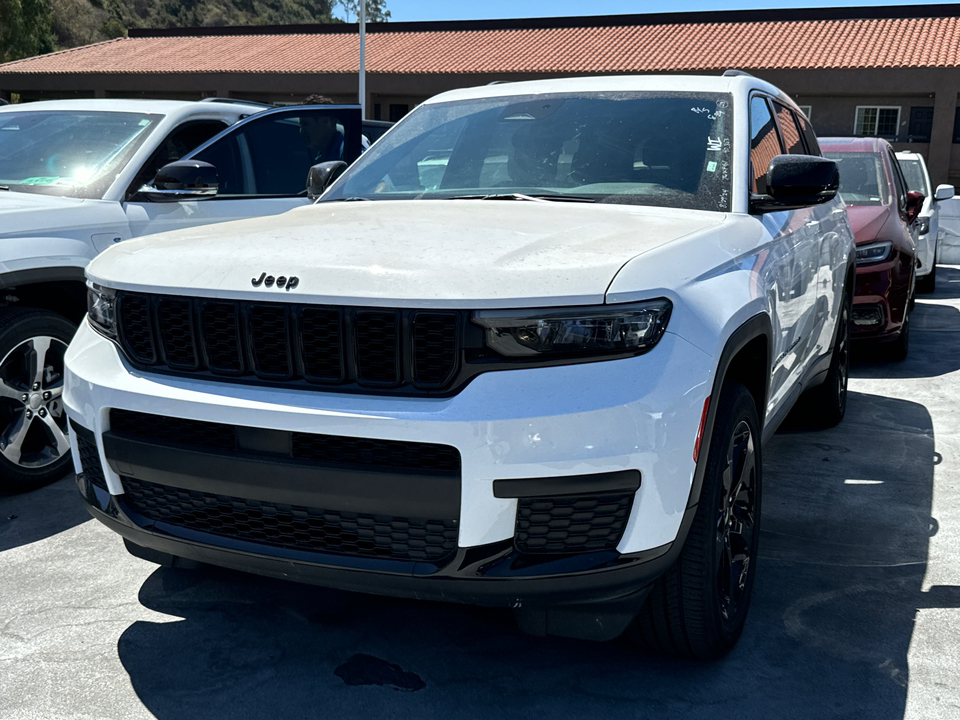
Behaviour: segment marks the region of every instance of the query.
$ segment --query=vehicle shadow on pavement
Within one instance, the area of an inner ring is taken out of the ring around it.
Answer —
[[[950,305],[937,304],[925,301],[923,297],[932,298],[936,296],[921,296],[910,315],[910,345],[907,361],[895,362],[886,359],[883,346],[866,342],[852,343],[850,378],[905,378],[936,377],[960,370],[960,309]]]
[[[932,419],[921,404],[851,392],[846,420],[834,429],[817,432],[790,430],[780,433],[766,446],[763,532],[754,602],[742,641],[726,659],[713,663],[680,661],[638,653],[624,641],[600,644],[522,635],[507,611],[350,594],[219,570],[157,569],[140,588],[141,604],[170,618],[132,623],[118,640],[118,654],[141,701],[160,720],[271,718],[604,718],[865,718],[891,720],[903,718],[909,677],[907,655],[917,607],[960,607],[958,587],[921,591],[930,538],[938,526],[930,516],[934,463]],[[885,452],[861,452],[865,445]]]
[[[934,292],[929,294],[917,294],[918,300],[929,299],[947,299],[960,298],[960,266],[950,266],[938,265],[936,276],[936,288]]]
[[[29,492],[19,493],[0,492],[0,552],[20,546],[24,546],[55,535],[92,519],[79,496],[73,473],[57,482]]]

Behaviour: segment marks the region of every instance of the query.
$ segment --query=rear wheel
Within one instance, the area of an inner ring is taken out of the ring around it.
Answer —
[[[937,268],[935,264],[929,273],[922,277],[918,277],[916,283],[916,292],[927,294],[935,292],[936,282],[936,272]]]
[[[834,427],[844,418],[847,396],[850,358],[850,298],[845,294],[835,333],[834,346],[827,376],[823,384],[811,390],[804,399],[804,412],[809,421],[822,428]]]
[[[641,646],[670,654],[701,659],[712,659],[722,656],[736,644],[744,626],[756,570],[761,498],[760,428],[754,399],[741,383],[731,383],[724,386],[721,394],[698,506],[694,520],[677,562],[657,581],[630,630],[631,635]]]
[[[67,420],[62,399],[64,372],[64,356],[75,329],[69,321],[54,313],[42,310],[14,308],[0,311],[0,486],[8,490],[21,491],[29,490],[61,478],[71,469],[70,447],[67,437]]]
[[[910,314],[907,311],[904,316],[904,321],[900,333],[895,340],[886,347],[888,359],[896,362],[905,360],[908,354],[909,344]]]

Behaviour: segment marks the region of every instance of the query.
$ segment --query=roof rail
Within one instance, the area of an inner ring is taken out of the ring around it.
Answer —
[[[247,105],[268,108],[274,107],[274,105],[270,103],[266,103],[257,101],[245,100],[237,98],[223,97],[207,97],[201,99],[200,102],[235,104]]]
[[[742,70],[736,69],[726,69],[721,76],[726,77],[736,77],[741,76],[750,77],[754,77],[752,74]]]

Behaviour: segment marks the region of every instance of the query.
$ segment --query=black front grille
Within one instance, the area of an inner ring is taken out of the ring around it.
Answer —
[[[126,508],[150,520],[192,530],[266,545],[299,550],[384,559],[437,562],[454,553],[457,547],[457,521],[384,516],[287,505],[180,489],[125,477],[121,477],[125,492],[121,501]]]
[[[609,493],[591,496],[566,496],[519,499],[515,538],[515,546],[521,552],[535,554],[562,554],[591,552],[615,549],[623,534],[635,494],[633,491],[626,493]]]
[[[452,385],[462,362],[460,337],[465,323],[461,313],[448,311],[399,310],[213,300],[121,292],[116,295],[120,344],[128,358],[143,369],[180,374],[198,374],[210,379],[242,378],[244,382],[289,383],[332,390],[440,392]]]

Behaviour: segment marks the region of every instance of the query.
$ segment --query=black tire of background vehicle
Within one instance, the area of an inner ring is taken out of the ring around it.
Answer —
[[[829,370],[823,384],[809,391],[803,399],[804,404],[803,411],[808,422],[820,428],[830,428],[840,423],[845,415],[850,359],[850,299],[848,294],[844,293],[844,303],[839,316]]]
[[[760,427],[754,398],[742,384],[730,382],[721,391],[699,502],[693,522],[678,560],[654,585],[640,613],[628,630],[629,636],[642,647],[667,654],[705,660],[719,658],[735,645],[743,629],[755,576],[760,521],[761,477]]]
[[[907,311],[904,316],[904,321],[900,333],[895,340],[889,343],[885,349],[888,361],[899,362],[905,360],[908,354],[909,344],[910,315]]]
[[[63,378],[63,355],[76,329],[66,318],[49,311],[27,308],[5,308],[0,311],[0,488],[17,492],[28,491],[62,478],[72,467],[70,450],[66,437],[66,417],[62,402]],[[43,358],[37,356],[37,349],[43,350]],[[16,452],[16,460],[9,457]]]
[[[930,272],[925,276],[917,278],[916,285],[916,292],[918,293],[929,294],[934,292],[936,287],[936,265],[934,265]]]

